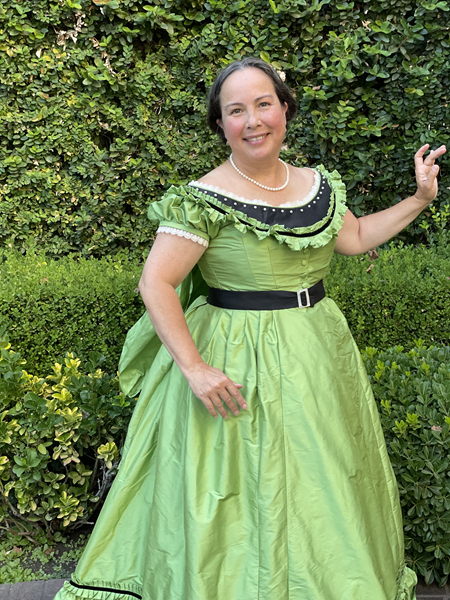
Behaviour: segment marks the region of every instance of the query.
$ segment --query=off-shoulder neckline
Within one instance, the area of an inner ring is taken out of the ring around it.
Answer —
[[[316,169],[306,167],[314,172],[314,182],[311,189],[305,198],[291,202],[283,203],[279,205],[272,205],[263,200],[257,199],[251,200],[228,191],[219,187],[193,180],[189,182],[189,186],[210,190],[216,192],[240,202],[251,204],[256,204],[266,206],[273,208],[284,208],[304,206],[314,199],[320,187],[321,181],[321,173]]]

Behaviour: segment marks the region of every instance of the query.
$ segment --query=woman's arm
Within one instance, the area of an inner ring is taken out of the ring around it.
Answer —
[[[158,336],[183,373],[188,371],[203,362],[190,334],[176,289],[190,272],[205,251],[205,247],[188,239],[166,233],[159,233],[156,237],[145,264],[139,283],[139,290],[153,326]]]
[[[435,159],[446,152],[445,145],[431,152],[423,162],[422,157],[429,144],[421,147],[415,156],[416,178],[418,189],[414,195],[387,209],[373,214],[357,218],[348,210],[345,215],[343,225],[339,233],[335,248],[335,252],[346,255],[356,255],[364,253],[389,240],[403,229],[421,213],[426,207],[436,197],[438,189],[436,177],[439,171],[439,167],[434,165]]]
[[[246,408],[245,401],[237,388],[243,386],[232,381],[221,371],[204,362],[191,336],[176,289],[190,272],[205,251],[205,247],[191,240],[168,233],[158,233],[145,264],[139,283],[139,289],[152,324],[158,336],[184,375],[195,395],[200,398],[212,415],[217,416],[214,405],[223,418],[227,418],[227,413],[221,402],[221,397],[234,413],[238,414],[237,408],[231,397],[235,398],[241,407]]]

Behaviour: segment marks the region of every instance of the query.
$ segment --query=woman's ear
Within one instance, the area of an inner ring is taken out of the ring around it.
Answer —
[[[283,112],[284,112],[285,120],[285,133],[286,135],[288,124],[287,117],[288,105],[285,101],[284,103]]]
[[[222,120],[220,119],[216,119],[216,122],[218,126],[216,133],[219,134],[219,126],[222,130],[224,129],[223,127]],[[224,135],[226,143],[228,144],[227,139]],[[223,135],[223,130],[222,133]]]
[[[219,118],[220,119],[216,119],[217,128],[216,132],[219,136],[220,133],[221,135],[225,140],[225,142],[228,146],[228,142],[227,139],[224,134],[224,129],[223,124],[221,119]],[[219,131],[219,126],[222,130],[222,132]]]

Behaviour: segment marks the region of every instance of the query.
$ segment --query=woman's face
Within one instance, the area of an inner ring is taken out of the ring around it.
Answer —
[[[288,108],[287,103],[281,104],[271,80],[262,70],[253,67],[236,71],[226,78],[222,86],[220,96],[222,118],[216,121],[222,128],[233,153],[233,158],[240,158],[242,162],[250,163],[254,161],[269,158],[277,158],[281,147],[286,130],[286,112]]]

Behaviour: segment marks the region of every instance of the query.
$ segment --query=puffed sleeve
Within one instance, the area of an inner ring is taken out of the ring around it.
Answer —
[[[155,201],[150,204],[147,215],[150,220],[158,223],[158,227],[157,232],[165,232],[175,234],[190,239],[207,247],[210,240],[218,235],[219,227],[218,222],[212,221],[209,215],[210,211],[205,208],[204,203],[199,202],[197,198],[187,189],[187,186],[172,186],[159,201]]]

